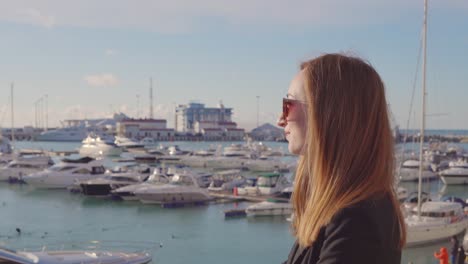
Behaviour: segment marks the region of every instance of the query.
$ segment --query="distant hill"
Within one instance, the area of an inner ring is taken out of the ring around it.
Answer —
[[[284,140],[284,133],[283,129],[273,125],[269,123],[266,123],[254,129],[250,132],[250,137],[251,137],[256,140],[269,141],[277,141]]]

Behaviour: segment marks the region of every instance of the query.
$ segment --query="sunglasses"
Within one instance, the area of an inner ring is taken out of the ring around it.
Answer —
[[[288,117],[292,108],[297,105],[306,105],[306,103],[302,101],[294,99],[287,98],[283,98],[283,103],[282,107],[283,107],[282,117],[280,117],[284,120],[287,120]]]

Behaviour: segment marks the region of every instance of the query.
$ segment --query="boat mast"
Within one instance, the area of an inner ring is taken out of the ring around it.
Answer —
[[[153,89],[152,85],[153,81],[151,76],[150,81],[150,105],[149,114],[149,118],[152,119],[154,118],[153,107]]]
[[[11,86],[11,139],[13,144],[15,139],[14,134],[14,108],[13,101],[14,103],[13,96],[14,83],[12,81]]]
[[[425,123],[426,101],[426,74],[427,52],[427,4],[428,6],[427,0],[424,0],[424,13],[423,36],[423,65],[422,72],[423,76],[422,81],[422,107],[421,120],[420,143],[420,150],[419,157],[420,161],[419,170],[418,193],[418,219],[421,215],[421,200],[422,184],[423,162],[423,151],[424,137]]]

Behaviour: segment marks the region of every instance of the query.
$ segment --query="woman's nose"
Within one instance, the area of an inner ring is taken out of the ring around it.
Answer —
[[[277,125],[281,127],[285,127],[287,123],[285,119],[283,114],[281,114],[277,122]]]

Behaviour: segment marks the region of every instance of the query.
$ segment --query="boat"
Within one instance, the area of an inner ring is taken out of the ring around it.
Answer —
[[[125,137],[117,136],[116,135],[114,143],[117,145],[117,146],[122,148],[129,152],[142,154],[140,153],[146,153],[146,149],[144,144]]]
[[[238,194],[241,195],[272,195],[280,193],[284,189],[291,186],[291,184],[288,180],[282,173],[276,172],[270,173],[263,173],[259,175],[255,186],[248,186],[237,188]]]
[[[104,176],[94,179],[84,181],[80,181],[77,183],[80,187],[83,194],[87,196],[102,197],[106,197],[110,195],[112,190],[116,189],[130,185],[140,183],[147,179],[150,173],[150,168],[148,167],[140,170],[129,170],[125,169],[115,170],[108,173]]]
[[[19,156],[0,169],[0,181],[17,181],[24,176],[43,170],[53,165],[54,163],[50,157],[45,155],[34,155],[32,156]]]
[[[172,171],[169,170],[165,171],[155,169],[151,175],[150,175],[146,181],[139,183],[129,185],[115,189],[111,191],[112,196],[117,197],[123,200],[127,201],[131,201],[138,200],[134,193],[136,191],[143,188],[153,186],[163,185],[169,183],[170,179],[173,175]]]
[[[402,166],[400,169],[399,175],[399,179],[401,182],[418,181],[419,174],[419,170],[420,162],[417,160],[410,159],[403,162]],[[438,175],[433,171],[431,166],[427,163],[423,163],[423,170],[422,179],[425,180],[430,180],[437,179]]]
[[[97,160],[90,157],[85,157],[77,159],[62,159],[61,162],[43,171],[22,177],[22,180],[28,184],[36,188],[59,189],[64,189],[74,184],[75,182],[93,179],[104,175],[105,171],[102,160]]]
[[[76,263],[85,264],[144,264],[152,262],[152,257],[149,253],[143,252],[123,252],[115,251],[93,250],[64,250],[44,251],[46,250],[36,251],[14,250],[0,247],[0,263],[11,264],[72,264]]]
[[[468,162],[464,160],[457,160],[459,161],[450,162],[449,164],[449,168],[440,172],[440,177],[444,184],[449,185],[455,185],[468,184]]]
[[[293,207],[291,203],[287,202],[279,201],[273,199],[251,205],[246,208],[246,215],[249,217],[266,216],[291,215],[293,212]]]
[[[79,149],[79,154],[82,156],[96,157],[109,156],[118,156],[122,153],[122,149],[116,145],[113,141],[109,140],[104,140],[100,137],[96,135],[90,134],[82,141],[82,145]]]
[[[468,218],[465,214],[461,204],[456,202],[429,201],[422,204],[420,211],[420,216],[417,215],[417,208],[414,208],[413,213],[415,214],[406,217],[405,221],[407,226],[407,247],[411,247],[434,242],[446,240],[452,236],[457,235],[465,231],[468,225]]]
[[[80,125],[82,126],[73,126],[61,128],[45,131],[38,135],[36,139],[38,141],[67,141],[76,142],[81,141],[87,137],[87,136],[91,131],[85,126]]]
[[[203,203],[212,200],[212,198],[206,189],[201,188],[198,182],[196,174],[184,171],[173,176],[168,184],[148,186],[134,191],[135,196],[143,203],[148,204],[192,204]]]
[[[11,154],[13,151],[10,141],[8,138],[2,136],[0,132],[0,154]]]
[[[245,211],[248,217],[267,216],[274,216],[285,215],[289,216],[293,214],[293,207],[290,202],[290,198],[293,190],[292,185],[282,190],[279,195],[273,198],[269,198],[268,200],[248,206]]]
[[[468,217],[466,216],[461,204],[456,202],[429,201],[423,202],[421,197],[422,193],[423,157],[424,135],[425,129],[426,107],[426,50],[427,28],[427,0],[424,1],[423,54],[422,100],[422,108],[421,115],[422,119],[420,137],[419,160],[418,195],[418,205],[411,211],[409,215],[405,217],[406,231],[407,231],[406,242],[406,247],[416,246],[420,245],[448,239],[450,237],[464,232],[468,225]]]
[[[400,202],[404,202],[408,197],[408,192],[406,188],[401,187],[397,187],[397,197]]]
[[[232,192],[234,188],[242,186],[246,181],[246,179],[242,176],[241,171],[241,170],[236,169],[238,170],[228,170],[220,171],[214,174],[208,188],[209,191],[219,192],[224,191]]]

